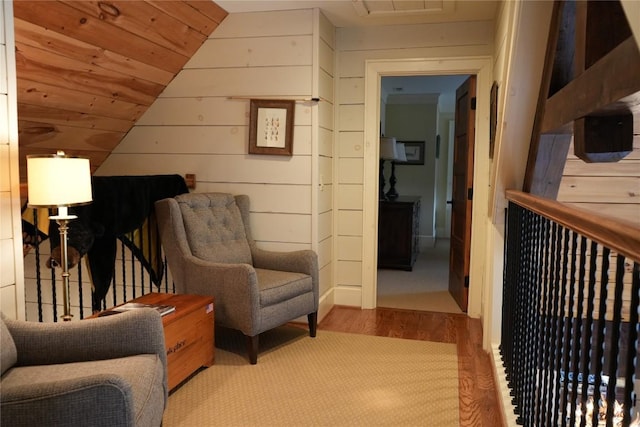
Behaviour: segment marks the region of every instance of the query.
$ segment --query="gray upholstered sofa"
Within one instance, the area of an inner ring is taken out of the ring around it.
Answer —
[[[12,320],[0,315],[0,426],[74,426],[160,426],[168,395],[166,354],[161,316],[154,309],[139,310],[101,318],[59,323],[43,323]]]
[[[302,250],[287,252],[268,251],[257,247],[251,233],[248,196],[223,193],[190,193],[158,201],[155,205],[162,244],[175,285],[177,293],[189,293],[215,296],[216,325],[239,330],[247,337],[250,364],[255,364],[257,360],[259,334],[305,315],[308,320],[310,336],[316,336],[319,291],[317,254],[311,250]]]

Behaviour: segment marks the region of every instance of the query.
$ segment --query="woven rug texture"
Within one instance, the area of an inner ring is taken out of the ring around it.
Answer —
[[[316,338],[310,338],[306,330],[285,326],[260,335],[260,350],[257,365],[250,365],[247,358],[244,337],[231,331],[216,336],[215,365],[199,372],[170,395],[162,427],[225,426],[371,426],[375,425],[448,427],[459,426],[458,382],[458,365],[455,345],[443,343],[319,331]]]

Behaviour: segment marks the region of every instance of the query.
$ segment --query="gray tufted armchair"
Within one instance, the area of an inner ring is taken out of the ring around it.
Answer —
[[[289,252],[268,251],[257,248],[251,234],[249,219],[249,198],[245,195],[234,196],[226,193],[191,193],[155,202],[157,219],[162,243],[177,292],[210,295],[215,298],[216,314],[216,323],[221,326],[239,330],[246,336],[250,363],[257,364],[258,338],[260,333],[307,314],[310,337],[316,336],[318,301],[318,266],[315,252],[308,250]]]
[[[2,374],[0,381],[0,425],[5,426],[23,427],[42,426],[71,427],[81,426],[128,427],[160,427],[168,395],[166,349],[161,315],[152,309],[142,309],[113,316],[69,322],[47,323],[31,322],[5,318],[0,312],[0,366]]]

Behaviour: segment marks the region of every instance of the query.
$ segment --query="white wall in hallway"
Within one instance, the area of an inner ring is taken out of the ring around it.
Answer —
[[[425,59],[491,56],[493,51],[493,40],[494,22],[488,21],[458,23],[356,28],[338,28],[337,33],[337,84],[338,90],[336,111],[337,149],[337,196],[338,246],[341,250],[337,253],[336,304],[361,306],[363,299],[363,251],[363,223],[350,223],[349,228],[340,225],[346,216],[363,218],[364,207],[363,202],[364,174],[365,72],[367,61],[421,60]]]

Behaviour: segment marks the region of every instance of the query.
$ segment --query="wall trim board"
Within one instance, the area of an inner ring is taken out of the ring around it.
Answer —
[[[339,305],[359,307],[361,306],[362,296],[362,291],[360,287],[353,287],[338,285],[333,288],[334,300],[335,304]]]

